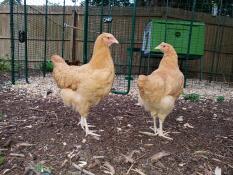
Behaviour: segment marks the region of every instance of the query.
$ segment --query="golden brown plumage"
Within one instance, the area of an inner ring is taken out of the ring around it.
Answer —
[[[91,135],[100,136],[89,130],[86,118],[88,115],[89,111],[92,106],[97,105],[102,98],[109,94],[112,86],[115,75],[114,66],[110,51],[109,46],[114,43],[119,43],[112,34],[107,33],[103,33],[97,37],[94,47],[93,54],[90,62],[84,65],[80,66],[68,66],[65,62],[61,57],[57,55],[52,55],[51,59],[54,65],[53,76],[59,88],[61,88],[61,96],[65,104],[73,107],[73,109],[80,113],[81,117],[80,123],[82,128],[86,130],[86,135],[91,134]]]
[[[158,46],[156,48],[161,50],[164,54],[159,66],[153,73],[147,76],[143,75],[139,76],[137,83],[139,90],[139,103],[144,106],[145,110],[149,111],[154,119],[154,129],[155,135],[162,136],[169,139],[171,138],[166,136],[163,132],[162,125],[165,119],[169,113],[173,110],[175,101],[183,91],[184,77],[182,73],[179,69],[178,62],[178,57],[174,48],[169,44],[163,42]],[[157,116],[159,119],[160,127],[161,128],[157,129],[156,124],[156,120]]]

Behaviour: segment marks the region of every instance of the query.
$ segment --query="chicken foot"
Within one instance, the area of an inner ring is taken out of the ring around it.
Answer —
[[[170,140],[174,140],[172,138],[167,136],[169,132],[164,132],[163,129],[163,122],[160,118],[159,120],[159,129],[157,129],[158,135],[159,136]]]
[[[173,140],[172,138],[168,137],[168,133],[170,132],[164,132],[163,129],[163,122],[160,118],[159,121],[159,127],[157,130],[156,121],[156,117],[153,117],[154,121],[153,119],[154,123],[154,127],[152,128],[151,126],[150,129],[151,129],[155,132],[153,133],[144,132],[144,134],[151,136],[157,136],[157,135],[161,137],[165,138],[169,140]]]
[[[154,132],[155,133],[148,132],[144,132],[140,131],[141,134],[144,134],[150,136],[157,136],[158,135],[156,123],[156,117],[153,117],[154,121],[153,119],[154,123],[154,127],[150,127],[150,130],[151,128]]]
[[[95,130],[90,130],[89,127],[95,127],[92,125],[88,125],[86,118],[87,117],[81,117],[81,119],[79,123],[81,126],[84,131],[85,129],[86,135],[86,136],[89,135],[100,137],[100,135],[99,135],[95,133],[94,134]]]
[[[84,131],[85,129],[85,120],[84,122],[85,118],[86,117],[81,117],[81,119],[79,123],[77,124],[82,126],[81,127]],[[88,125],[88,127],[96,127],[93,125]]]
[[[82,126],[81,127],[84,131],[85,127],[84,123],[85,123],[84,121],[84,117],[81,117],[81,119],[79,123],[77,124]]]

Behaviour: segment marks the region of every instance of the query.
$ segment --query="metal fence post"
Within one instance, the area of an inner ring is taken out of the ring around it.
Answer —
[[[167,22],[168,14],[168,10],[169,0],[166,0],[166,7],[165,20],[166,20],[165,27],[165,33],[164,40],[166,43],[167,39]]]
[[[15,65],[15,59],[14,55],[15,57],[14,48],[15,50],[14,43],[14,18],[13,14],[14,10],[14,0],[10,0],[10,24],[11,40],[11,78],[12,84],[15,84],[15,69],[14,71]]]
[[[100,17],[100,35],[102,33],[103,29],[103,7],[104,3],[103,5],[104,1],[102,0],[101,0],[101,4]]]
[[[87,62],[87,50],[88,34],[88,10],[89,0],[85,0],[85,7],[84,22],[84,39],[83,43],[84,41],[83,46],[83,63],[86,64]]]
[[[137,0],[134,0],[134,5],[132,15],[132,23],[131,36],[130,47],[130,51],[128,61],[128,67],[129,65],[128,74],[128,83],[127,90],[126,94],[128,94],[130,90],[131,77],[132,71],[132,63],[133,53],[135,38],[135,31],[136,15],[136,8]]]
[[[136,16],[136,6],[137,0],[134,0],[134,4],[132,14],[132,20],[131,33],[130,48],[127,49],[127,63],[128,67],[127,78],[126,76],[127,80],[127,90],[122,92],[123,91],[119,91],[113,90],[112,93],[125,95],[129,93],[131,84],[132,65],[133,52],[134,46],[135,36],[134,38],[135,34],[135,30]]]
[[[27,37],[28,39],[27,34],[27,14],[28,16],[27,9],[27,4],[26,0],[24,0],[24,26],[25,38],[26,36],[25,40],[25,44],[24,42],[25,46],[25,78],[27,83],[29,83],[28,78],[28,56],[27,41]]]
[[[61,53],[62,57],[64,57],[64,45],[65,31],[65,25],[64,27],[65,21],[65,0],[63,2],[63,22],[62,35],[62,55]]]
[[[44,40],[44,54],[43,69],[43,75],[45,78],[46,74],[46,63],[47,57],[46,59],[47,55],[47,33],[48,19],[48,0],[46,0],[45,13],[45,29],[44,33],[45,31]]]
[[[188,45],[185,61],[185,68],[184,87],[186,87],[187,79],[188,66],[187,62],[190,54],[191,40],[192,35],[192,31],[194,19],[195,8],[196,4],[196,0],[193,1],[192,10],[192,20],[191,18],[189,33]]]

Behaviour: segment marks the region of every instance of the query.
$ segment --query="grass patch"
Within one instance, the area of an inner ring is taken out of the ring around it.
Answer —
[[[47,167],[42,164],[36,164],[35,166],[35,170],[40,173],[51,173],[51,169]]]
[[[217,102],[223,102],[225,100],[224,96],[219,96],[216,98]]]
[[[8,55],[1,57],[0,58],[0,72],[7,72],[11,71],[11,66],[10,59]]]
[[[51,60],[47,60],[45,63],[43,62],[40,67],[40,68],[42,71],[45,70],[45,72],[52,72],[53,70],[53,62],[52,64]]]
[[[190,93],[192,94],[185,94],[184,97],[185,100],[188,100],[192,102],[198,102],[200,99],[200,95],[195,93]]]
[[[0,155],[0,165],[3,165],[5,161],[5,156],[1,154]]]

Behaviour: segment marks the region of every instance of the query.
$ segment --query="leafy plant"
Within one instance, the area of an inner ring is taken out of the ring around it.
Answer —
[[[7,56],[3,57],[0,57],[0,72],[6,72],[11,70],[11,66],[9,57]]]
[[[5,161],[5,159],[4,155],[0,154],[0,165],[3,165]]]
[[[47,167],[42,164],[36,164],[35,166],[35,170],[40,173],[43,173],[48,172],[46,173],[51,173],[51,172],[50,168]]]
[[[49,60],[48,59],[45,63],[43,62],[41,66],[41,70],[45,70],[47,72],[52,72],[53,70],[53,65],[51,61]]]
[[[216,98],[217,102],[223,102],[225,100],[224,96],[219,96]]]
[[[192,94],[185,94],[184,97],[185,100],[189,100],[193,102],[198,102],[200,99],[200,95],[195,93],[190,93]]]
[[[0,111],[0,121],[2,121],[4,116],[3,112]]]

